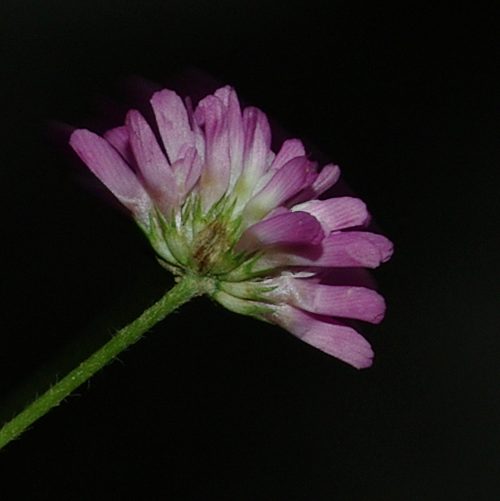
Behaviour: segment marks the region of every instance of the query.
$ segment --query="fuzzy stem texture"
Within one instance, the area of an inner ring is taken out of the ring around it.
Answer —
[[[0,449],[11,441],[15,439],[37,420],[43,416],[52,408],[56,406],[76,389],[112,360],[124,350],[139,340],[144,333],[174,310],[195,296],[202,294],[205,290],[203,282],[195,277],[186,276],[163,296],[159,301],[146,310],[134,321],[120,330],[113,338],[33,402],[25,409],[4,425],[0,430]]]

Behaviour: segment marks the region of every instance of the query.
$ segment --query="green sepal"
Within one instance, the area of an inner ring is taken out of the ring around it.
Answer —
[[[273,313],[274,309],[269,305],[263,303],[246,300],[238,298],[219,289],[215,293],[211,294],[213,298],[227,309],[236,313],[257,318],[266,321],[266,317]]]
[[[223,291],[233,296],[243,299],[262,302],[272,302],[267,295],[271,292],[276,289],[277,285],[266,284],[262,282],[256,281],[228,282],[224,281],[218,284],[218,287]]]

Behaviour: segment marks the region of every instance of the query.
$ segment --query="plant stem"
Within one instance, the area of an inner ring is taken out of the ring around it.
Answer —
[[[146,310],[134,321],[120,330],[114,337],[53,386],[7,423],[0,430],[0,449],[16,438],[33,423],[44,415],[52,408],[56,406],[71,393],[124,350],[139,340],[144,333],[174,310],[194,297],[204,292],[203,284],[197,278],[186,276],[163,296],[159,301]]]

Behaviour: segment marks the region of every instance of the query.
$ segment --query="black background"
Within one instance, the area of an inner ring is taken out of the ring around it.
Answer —
[[[46,134],[46,122],[51,119],[79,126],[102,112],[94,104],[104,96],[115,98],[119,82],[132,73],[161,83],[186,66],[199,67],[237,88],[247,101],[264,109],[296,136],[306,138],[343,167],[344,178],[367,203],[382,229],[396,244],[395,257],[375,273],[390,308],[383,324],[367,333],[377,353],[374,368],[359,372],[304,344],[278,328],[232,314],[200,298],[167,319],[67,401],[0,453],[3,499],[80,499],[395,500],[496,499],[499,494],[499,396],[498,253],[493,249],[498,232],[498,152],[493,118],[498,111],[493,5],[435,7],[425,3],[334,2],[68,1],[7,2],[2,9],[4,48],[2,121],[7,127],[2,148],[3,247],[7,252],[2,269],[4,290],[0,362],[3,419],[149,305],[172,283],[131,221],[79,184],[71,157]]]

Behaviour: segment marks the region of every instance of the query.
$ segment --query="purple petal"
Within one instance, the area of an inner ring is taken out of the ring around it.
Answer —
[[[305,211],[311,214],[319,220],[323,228],[326,233],[347,228],[366,225],[369,221],[370,217],[367,211],[366,205],[360,199],[349,197],[339,197],[326,200],[313,200],[295,206],[293,210]]]
[[[129,165],[136,166],[135,159],[132,152],[129,138],[129,134],[125,126],[121,126],[109,130],[104,134],[104,138],[119,152]]]
[[[377,289],[377,285],[372,273],[368,269],[357,267],[347,267],[343,268],[322,268],[316,275],[322,284],[340,286],[344,286],[344,285],[361,287],[373,289]]]
[[[273,209],[282,204],[292,197],[311,183],[314,178],[315,173],[313,168],[314,164],[304,157],[298,157],[289,161],[280,169],[276,173],[264,187],[250,200],[245,208],[244,217],[250,221],[256,221],[262,218]]]
[[[144,224],[148,223],[151,206],[151,200],[139,180],[120,155],[106,140],[87,130],[81,129],[73,132],[70,139],[70,145],[82,160],[96,176],[116,197],[121,203],[131,211],[138,220]]]
[[[175,162],[179,157],[180,150],[185,144],[194,145],[194,136],[189,123],[187,111],[182,99],[174,92],[168,89],[164,89],[154,94],[151,99],[151,103],[159,129],[160,135],[169,159],[171,163]]]
[[[384,236],[367,232],[352,232],[333,233],[322,240],[321,245],[305,247],[300,250],[290,250],[286,253],[274,252],[267,253],[259,260],[258,269],[265,269],[271,267],[292,266],[327,267],[359,267],[374,268],[386,261],[392,256],[393,244]]]
[[[202,195],[205,207],[208,207],[220,199],[226,192],[228,188],[230,177],[229,138],[226,110],[221,100],[213,95],[209,95],[199,103],[195,112],[195,118],[200,126],[204,126],[206,146],[205,157],[205,165],[202,173],[201,180]]]
[[[328,322],[288,305],[282,305],[277,308],[276,312],[272,315],[271,320],[280,325],[297,337],[316,348],[349,364],[358,369],[371,367],[373,359],[373,352],[369,343],[353,329],[349,327]]]
[[[226,109],[227,117],[227,123],[229,138],[229,150],[231,166],[231,180],[233,184],[239,176],[243,167],[243,159],[245,136],[243,125],[243,120],[239,101],[236,93],[231,86],[226,86],[219,89],[215,92],[215,96],[219,98],[223,103]]]
[[[320,224],[314,217],[304,212],[289,212],[268,218],[249,227],[243,234],[236,247],[236,251],[244,251],[251,252],[257,249],[268,246],[288,244],[317,244],[323,239],[324,235]]]
[[[316,283],[310,280],[287,277],[282,277],[280,286],[270,293],[273,298],[310,312],[320,314],[366,321],[372,323],[378,323],[382,321],[385,311],[385,302],[382,296],[373,290],[362,287],[344,286],[331,286]]]
[[[149,125],[139,112],[135,110],[131,110],[127,115],[126,120],[126,125],[129,133],[131,146],[139,168],[144,179],[147,189],[162,211],[167,212],[179,203],[176,181],[172,170],[167,160],[159,146],[152,130]]]

